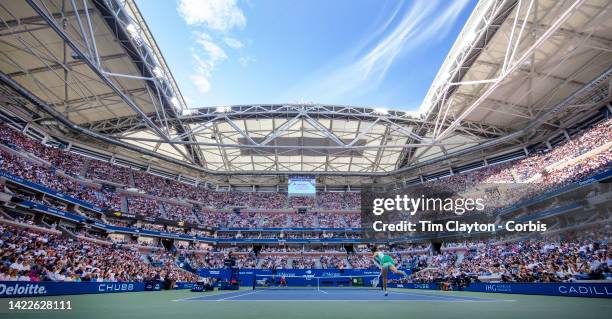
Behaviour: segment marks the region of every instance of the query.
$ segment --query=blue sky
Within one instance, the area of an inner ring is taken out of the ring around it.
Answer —
[[[270,103],[294,103],[298,102],[380,107],[402,110],[417,110],[439,68],[476,3],[474,0],[425,0],[421,1],[373,0],[179,0],[173,1],[137,0],[138,5],[166,60],[189,106],[194,107]]]

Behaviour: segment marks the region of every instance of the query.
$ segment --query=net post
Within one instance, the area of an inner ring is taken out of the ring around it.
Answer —
[[[252,290],[256,290],[257,276],[258,275],[254,274],[253,281],[253,283]]]

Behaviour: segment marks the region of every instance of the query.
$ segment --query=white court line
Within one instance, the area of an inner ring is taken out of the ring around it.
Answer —
[[[267,291],[261,294],[264,295],[285,295],[289,294],[294,295],[314,295],[318,294],[318,291],[314,290],[311,292],[281,292],[273,292]],[[319,291],[323,291],[328,294],[337,295],[369,295],[365,293],[347,292],[335,292],[328,290],[321,290]]]
[[[426,297],[424,296],[436,298],[431,300],[415,300],[411,299],[405,300],[399,300],[371,299],[367,300],[343,299],[332,299],[318,300],[314,299],[310,300],[291,300],[281,299],[271,300],[267,299],[247,300],[232,300],[230,299],[261,292],[266,292],[262,295],[284,295],[288,293],[287,291],[280,293],[274,293],[269,290],[257,290],[250,292],[236,295],[220,299],[198,299],[204,297],[209,297],[220,296],[235,293],[235,291],[231,291],[220,293],[213,295],[202,295],[194,297],[172,300],[174,302],[180,301],[197,302],[216,302],[220,301],[231,302],[277,302],[281,301],[302,302],[366,302],[370,301],[399,302],[516,302],[516,300],[506,299],[493,299],[474,297],[466,297],[474,299],[463,299],[459,296],[442,296],[433,294],[421,293],[415,293],[396,291],[391,291],[390,294],[395,294]],[[290,292],[294,295],[313,295],[313,292]],[[343,292],[342,295],[363,295],[363,292]],[[329,292],[323,290],[319,290],[323,293],[330,294]],[[333,294],[338,294],[338,292],[333,292]]]
[[[225,295],[227,294],[236,293],[236,291],[229,291],[225,292],[219,293],[207,295],[201,295],[194,297],[185,298],[172,300],[174,302],[187,301],[203,297],[208,297]]]
[[[253,294],[260,292],[260,291],[255,290],[257,291],[253,291],[246,293],[237,295],[224,298],[220,299],[216,299],[216,301],[223,301],[228,300],[234,298],[240,297]]]
[[[324,290],[318,290],[321,292],[326,294],[330,294]]]
[[[289,294],[294,295],[313,295],[319,292],[323,292],[327,294],[338,295],[358,295],[379,294],[383,294],[383,292],[378,290],[374,292],[373,291],[351,292],[342,291],[324,290],[314,290],[306,292],[284,291],[281,292],[277,291],[263,290],[259,290],[263,292],[262,295],[285,295]],[[396,294],[418,296],[422,296],[447,299],[451,298],[458,299],[463,299],[464,297],[458,296],[447,296],[431,294],[420,293],[416,293],[393,291],[389,291],[389,294]],[[474,298],[474,299],[489,300],[488,298],[466,297],[465,298],[471,299]]]
[[[402,300],[393,299],[389,300],[381,299],[362,299],[358,300],[352,299],[342,299],[332,300],[328,299],[318,300],[313,299],[311,300],[293,300],[285,299],[279,300],[260,299],[238,300],[231,300],[197,300],[193,302],[215,302],[219,301],[228,302],[289,302],[443,302],[454,303],[469,302],[473,303],[486,302],[516,302],[516,300],[493,300],[489,301],[467,300],[416,300],[412,299]]]

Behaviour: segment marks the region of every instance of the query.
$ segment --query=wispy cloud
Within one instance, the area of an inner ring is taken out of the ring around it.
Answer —
[[[443,38],[448,32],[461,12],[469,2],[469,0],[459,0],[450,2],[442,1],[421,0],[412,3],[412,5],[404,15],[399,17],[396,10],[375,32],[384,35],[380,37],[368,37],[368,40],[375,39],[381,39],[377,41],[371,41],[370,45],[357,56],[347,55],[344,62],[339,63],[340,67],[329,68],[315,73],[310,79],[289,90],[287,94],[289,99],[298,98],[293,94],[308,98],[316,98],[322,102],[334,101],[341,97],[363,93],[377,87],[384,79],[389,68],[400,54],[425,43]],[[394,24],[395,19],[402,19]]]
[[[188,25],[204,25],[214,30],[225,31],[235,28],[244,28],[247,21],[242,10],[237,5],[237,0],[179,0],[178,10],[181,15]]]
[[[194,43],[198,45],[191,48],[192,57],[195,67],[194,71],[189,77],[197,89],[202,93],[206,93],[210,91],[211,87],[211,79],[214,68],[219,63],[228,59],[228,55],[221,46],[223,44],[232,49],[239,49],[243,47],[243,43],[230,35],[231,30],[236,29],[243,29],[246,25],[247,21],[243,11],[237,6],[237,0],[179,0],[177,10],[185,22],[193,28],[195,39]],[[211,34],[215,34],[216,40]],[[211,31],[209,33],[202,30]]]
[[[213,42],[212,38],[206,33],[201,32],[196,34],[196,43],[200,44],[199,50],[192,49],[192,56],[195,62],[196,66],[195,72],[190,77],[200,92],[205,93],[210,90],[210,83],[209,79],[216,64],[227,59],[228,56],[222,48]]]
[[[197,35],[196,42],[203,48],[207,55],[208,55],[209,59],[208,63],[213,67],[216,62],[224,60],[227,58],[227,54],[225,52],[221,47],[214,43],[210,35],[206,33],[198,33]]]
[[[239,49],[243,47],[244,45],[242,42],[237,39],[230,37],[225,37],[223,40],[226,45],[231,48],[235,49]]]

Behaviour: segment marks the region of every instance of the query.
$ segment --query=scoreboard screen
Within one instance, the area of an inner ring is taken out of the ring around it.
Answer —
[[[315,176],[289,176],[288,181],[288,192],[289,196],[316,196],[316,180]]]

